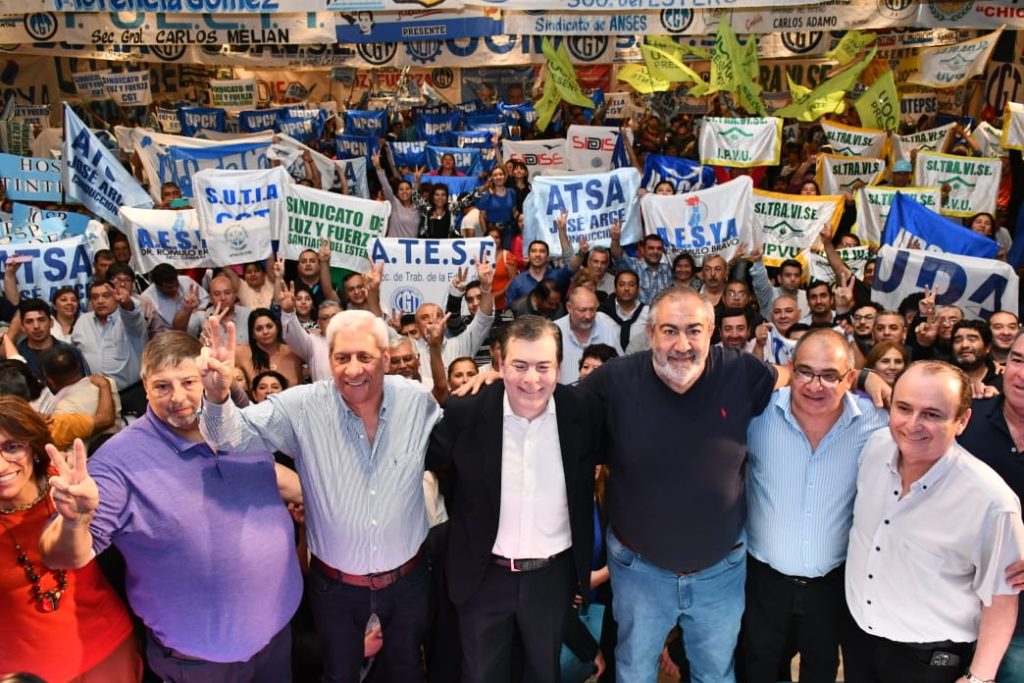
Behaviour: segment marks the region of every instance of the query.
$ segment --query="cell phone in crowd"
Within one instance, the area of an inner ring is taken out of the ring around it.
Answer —
[[[170,201],[169,208],[173,209],[190,208],[190,202],[189,198],[177,198]]]

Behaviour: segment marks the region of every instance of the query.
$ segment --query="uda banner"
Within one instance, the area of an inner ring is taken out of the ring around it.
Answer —
[[[698,262],[709,255],[720,255],[728,261],[740,245],[751,245],[751,200],[753,184],[749,176],[741,176],[726,183],[707,189],[682,194],[660,195],[649,192],[642,197],[640,202],[646,229],[661,236],[669,250],[687,252],[695,256]]]
[[[250,109],[256,106],[257,98],[256,79],[241,79],[223,80],[211,79],[209,83],[210,102],[211,106],[235,112],[245,109]]]
[[[893,135],[893,161],[906,160],[911,160],[913,151],[918,150],[937,152],[943,151],[953,133],[954,122],[948,124],[909,135]]]
[[[884,156],[885,143],[888,135],[886,131],[880,130],[860,128],[831,121],[822,120],[820,123],[824,133],[835,154],[847,156],[867,157],[876,158]]]
[[[566,139],[552,139],[550,140],[540,140],[520,141],[502,140],[502,156],[506,161],[517,160],[522,162],[526,165],[531,181],[537,175],[548,170],[568,170],[566,150]]]
[[[392,204],[342,195],[296,184],[286,185],[285,198],[285,224],[281,232],[280,253],[284,258],[297,260],[302,252],[308,249],[319,250],[321,240],[327,240],[332,248],[331,266],[364,272],[370,255],[369,247],[375,238],[382,236],[386,230]]]
[[[900,193],[896,193],[892,202],[883,233],[883,243],[900,248],[917,249],[985,258],[993,258],[997,255],[999,247],[997,242],[938,214],[905,197]]]
[[[763,260],[766,266],[778,266],[786,259],[796,258],[816,241],[824,229],[828,228],[831,235],[838,226],[843,212],[844,200],[843,196],[815,196],[795,195],[755,190],[753,201],[753,225],[754,241],[763,245]]]
[[[1000,146],[1005,149],[1024,150],[1024,105],[1013,102],[1007,102],[1005,109],[1004,122],[1004,126],[1000,138]]]
[[[148,105],[152,103],[152,93],[150,85],[150,71],[146,69],[141,71],[114,73],[106,72],[102,77],[107,94],[119,106],[131,106]]]
[[[470,268],[471,277],[475,277],[473,264],[483,262],[494,263],[495,245],[491,238],[433,239],[377,238],[371,244],[371,261],[386,263],[381,280],[381,304],[385,311],[400,311],[404,313],[414,313],[422,303],[440,303],[446,301],[450,281],[457,275],[460,269]]]
[[[771,166],[780,164],[782,119],[774,117],[753,118],[720,118],[710,117],[705,119],[700,131],[699,145],[701,164],[747,168],[758,166]]]
[[[853,192],[855,183],[863,185],[874,185],[881,181],[886,169],[886,161],[881,158],[852,158],[847,156],[828,154],[819,154],[816,169],[817,182],[822,194],[831,195]]]
[[[621,244],[631,244],[640,240],[642,236],[637,198],[640,181],[639,171],[630,167],[599,174],[583,174],[568,176],[537,176],[532,183],[532,190],[524,203],[525,223],[523,233],[523,244],[539,239],[547,243],[552,257],[561,256],[561,249],[555,221],[563,213],[569,214],[566,229],[570,244],[575,252],[584,240],[592,246],[610,246],[610,228],[616,221],[622,225]]]
[[[901,188],[882,186],[869,186],[859,189],[855,196],[857,219],[853,232],[865,244],[876,247],[880,245],[892,202],[896,192],[901,193],[904,198],[918,203],[934,212],[939,211],[941,192],[939,187],[923,188],[919,187]]]
[[[22,299],[33,298],[51,301],[56,290],[62,287],[73,287],[82,301],[87,300],[86,288],[92,277],[92,255],[88,240],[84,234],[70,238],[46,243],[0,243],[0,268],[5,267],[8,258],[13,255],[28,256],[32,259],[23,263],[17,271],[17,288]]]
[[[903,249],[885,245],[878,252],[877,266],[872,285],[872,299],[890,310],[895,310],[906,296],[920,292],[927,286],[936,293],[936,306],[959,306],[967,318],[986,319],[993,313],[999,311],[1018,311],[1019,280],[1011,265],[997,260],[913,249]]]
[[[66,103],[64,109],[64,139],[62,151],[63,162],[61,178],[65,194],[108,222],[119,225],[118,210],[123,207],[151,207],[153,203],[150,197],[125,167],[102,144]]]
[[[949,187],[949,192],[939,212],[949,216],[968,217],[980,212],[996,213],[996,202],[1001,176],[1001,162],[1000,158],[969,157],[927,152],[919,152],[916,159],[914,177],[915,185]]]
[[[672,184],[676,193],[685,193],[708,188],[715,185],[716,179],[712,168],[685,158],[648,153],[645,157],[642,187],[649,192],[654,192],[657,185],[663,182],[668,182]]]
[[[128,236],[132,253],[132,266],[137,273],[148,273],[159,264],[167,263],[178,269],[213,267],[217,265],[210,257],[195,210],[159,210],[122,207],[120,214],[120,229]]]

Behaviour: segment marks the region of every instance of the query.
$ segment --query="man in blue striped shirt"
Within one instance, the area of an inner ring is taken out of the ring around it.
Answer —
[[[816,683],[836,681],[839,643],[851,620],[845,601],[843,569],[852,519],[860,450],[871,433],[887,424],[887,413],[874,407],[870,399],[849,393],[856,374],[852,352],[844,336],[830,329],[816,329],[803,336],[794,349],[791,385],[775,393],[765,411],[753,419],[748,430],[748,561],[746,608],[743,619],[743,646],[748,683],[775,683],[781,663],[787,667],[793,641],[801,655],[799,681]]]

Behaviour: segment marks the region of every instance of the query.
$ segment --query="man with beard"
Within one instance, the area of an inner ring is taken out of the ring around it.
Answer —
[[[997,311],[991,315],[987,322],[992,335],[992,347],[990,353],[991,358],[995,361],[1003,364],[1007,363],[1009,351],[1019,331],[1019,319],[1014,313],[1007,311]]]
[[[994,361],[989,358],[992,341],[992,334],[985,322],[978,320],[961,320],[954,326],[951,338],[954,363],[963,370],[973,384],[981,383],[1001,389],[1002,377],[997,373]]]
[[[637,248],[643,258],[636,258],[625,254],[620,243],[621,225],[617,222],[611,227],[611,254],[620,270],[624,268],[632,270],[638,274],[640,283],[640,301],[648,305],[657,293],[673,284],[673,274],[671,265],[664,260],[664,240],[657,234],[647,234]]]
[[[751,329],[749,312],[742,309],[732,309],[728,308],[722,310],[718,317],[717,323],[720,339],[720,345],[724,347],[744,351],[749,350]]]
[[[51,480],[57,515],[44,532],[39,544],[46,564],[53,568],[79,568],[112,544],[125,558],[129,576],[128,601],[147,629],[147,663],[162,680],[178,680],[184,667],[191,681],[242,680],[271,683],[291,680],[291,640],[289,623],[302,595],[302,581],[294,546],[293,525],[281,498],[302,502],[296,474],[274,465],[274,456],[266,450],[243,453],[211,449],[198,430],[198,415],[203,389],[196,360],[202,350],[199,341],[183,332],[170,331],[149,342],[142,356],[141,373],[149,404],[145,415],[105,443],[86,463],[84,446],[78,441],[68,463],[53,449],[61,476]]]
[[[875,321],[881,309],[875,303],[868,303],[854,307],[849,318],[855,341],[863,355],[867,355],[875,341],[872,334]]]
[[[622,350],[620,343],[620,328],[612,318],[598,311],[598,300],[596,294],[588,287],[576,287],[570,294],[567,307],[568,314],[553,322],[561,333],[562,360],[558,381],[562,384],[573,384],[579,380],[579,369],[584,349],[592,344],[608,344],[621,356]]]
[[[834,297],[828,282],[816,281],[808,286],[806,293],[810,314],[800,321],[815,327],[831,327],[833,322],[833,311]]]

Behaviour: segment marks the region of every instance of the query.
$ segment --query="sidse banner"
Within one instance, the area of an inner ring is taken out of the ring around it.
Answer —
[[[620,132],[619,127],[600,126],[570,125],[566,135],[567,161],[568,169],[574,171],[584,171],[592,173],[612,170],[612,158]]]
[[[566,147],[566,139],[553,139],[551,140],[540,140],[520,141],[502,140],[502,156],[506,161],[515,160],[521,161],[526,165],[531,181],[537,175],[548,170],[568,170]]]
[[[647,232],[660,235],[669,250],[691,253],[699,263],[707,256],[719,255],[728,260],[733,256],[739,245],[751,245],[752,200],[753,182],[749,176],[740,176],[724,184],[694,192],[672,195],[644,194],[640,203]]]

